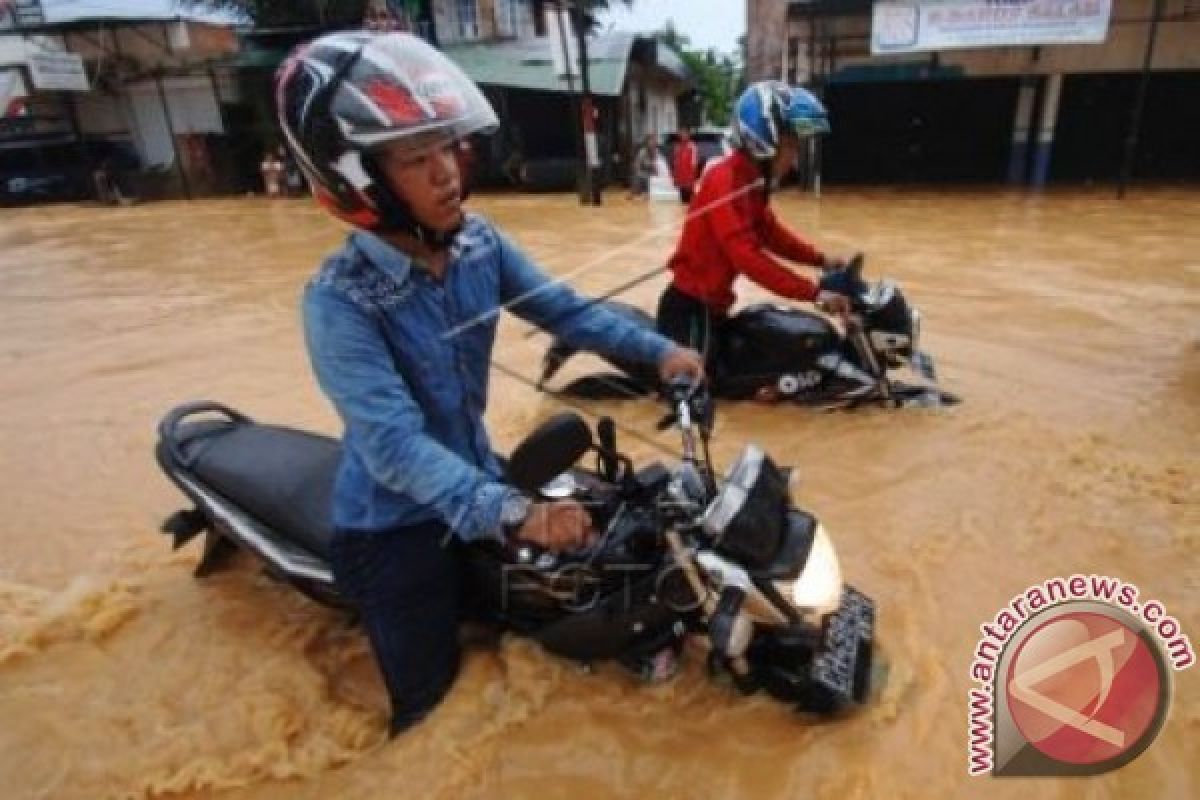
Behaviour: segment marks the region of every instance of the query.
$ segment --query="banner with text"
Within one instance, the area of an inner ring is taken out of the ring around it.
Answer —
[[[1054,44],[1100,43],[1106,39],[1113,0],[924,0],[878,0],[873,6],[871,48],[873,54],[903,53],[965,48]]]

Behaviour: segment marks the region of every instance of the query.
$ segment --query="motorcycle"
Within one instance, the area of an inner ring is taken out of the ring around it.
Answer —
[[[845,316],[845,332],[840,332],[826,316],[767,303],[751,305],[730,317],[722,325],[721,348],[709,361],[714,395],[735,400],[785,401],[830,409],[867,405],[936,407],[957,404],[958,397],[939,388],[933,358],[919,349],[922,316],[893,281],[882,280],[869,285],[862,277],[865,257],[858,253],[843,270],[827,271],[820,280],[819,288],[848,296],[852,311]],[[596,398],[644,395],[656,390],[660,383],[653,367],[608,356],[605,360],[621,374],[590,375],[575,380],[560,390],[563,394]],[[577,351],[557,338],[545,352],[538,388],[545,390],[549,381]],[[616,301],[606,300],[602,302],[609,310],[651,329],[656,321],[638,308]],[[891,371],[908,367],[923,380],[919,384],[893,379]]]
[[[864,704],[870,688],[874,645],[875,607],[867,596],[845,584],[832,540],[815,516],[790,502],[791,475],[754,444],[746,447],[723,479],[718,481],[707,453],[713,403],[704,391],[677,383],[668,388],[672,412],[663,426],[674,424],[681,433],[684,454],[673,468],[656,462],[637,468],[618,448],[613,420],[600,419],[595,436],[579,415],[563,411],[540,426],[515,449],[507,463],[508,481],[537,500],[574,498],[590,511],[598,535],[587,548],[555,554],[526,543],[479,542],[463,546],[469,579],[502,625],[541,644],[549,652],[585,664],[608,659],[643,665],[668,647],[678,654],[689,636],[707,651],[708,670],[746,693],[762,690],[804,712],[833,713]],[[329,499],[341,450],[337,440],[302,431],[258,423],[225,405],[204,402],[177,407],[161,421],[156,456],[164,472],[192,503],[162,524],[177,548],[204,533],[204,550],[195,574],[202,577],[225,567],[235,551],[248,551],[273,575],[321,603],[342,605],[329,562]]]

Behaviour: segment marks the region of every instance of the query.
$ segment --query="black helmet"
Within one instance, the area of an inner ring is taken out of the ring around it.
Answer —
[[[474,133],[494,131],[498,124],[494,110],[475,84],[448,58],[421,39],[406,33],[343,32],[325,35],[297,48],[279,68],[276,78],[276,101],[281,127],[319,202],[331,213],[355,226],[372,231],[409,233],[431,244],[445,246],[454,234],[434,231],[421,224],[388,184],[373,154],[376,148],[406,146],[415,150],[459,141]]]

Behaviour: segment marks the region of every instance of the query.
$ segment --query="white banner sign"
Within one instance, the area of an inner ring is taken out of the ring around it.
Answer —
[[[1106,37],[1113,0],[877,0],[873,7],[871,50],[873,54],[901,53],[965,48],[1103,42]]]
[[[63,52],[53,53],[42,52],[28,54],[28,64],[33,85],[36,89],[56,91],[88,91],[89,87],[87,76],[82,57],[74,53]]]

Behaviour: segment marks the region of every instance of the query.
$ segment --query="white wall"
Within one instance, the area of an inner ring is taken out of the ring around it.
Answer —
[[[639,75],[630,78],[630,84],[632,111],[631,118],[631,128],[635,142],[639,141],[647,134],[653,133],[661,136],[676,131],[678,126],[677,109],[677,102],[673,87],[669,82],[647,79]],[[638,104],[639,88],[644,83],[646,101],[644,113]]]
[[[176,135],[185,134],[224,133],[219,108],[207,76],[164,78],[162,82],[171,116],[170,121]],[[164,166],[173,163],[173,148],[157,85],[151,81],[126,86],[131,113],[131,128],[140,155],[145,166]]]
[[[60,37],[51,35],[5,35],[0,37],[0,65],[27,65],[28,53],[45,52],[61,52],[66,49]]]
[[[26,47],[24,38],[20,36],[7,35],[5,36],[0,36],[0,65],[17,65],[26,63]]]

